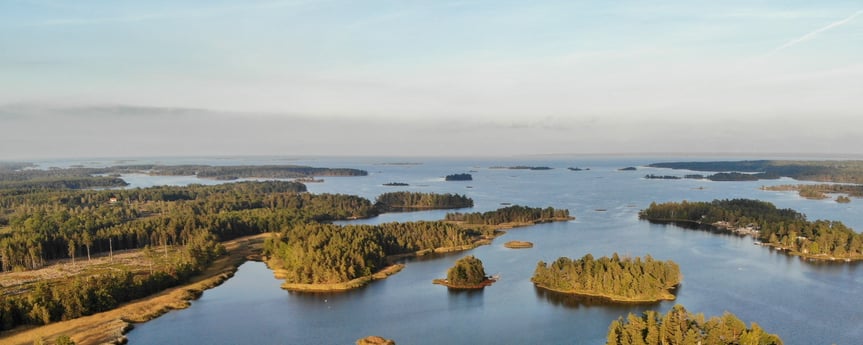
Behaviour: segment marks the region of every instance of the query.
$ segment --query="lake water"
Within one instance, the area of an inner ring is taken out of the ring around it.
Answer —
[[[855,263],[813,264],[754,245],[752,239],[691,230],[639,221],[636,213],[654,201],[711,200],[718,198],[756,198],[806,213],[810,219],[837,219],[856,229],[863,229],[863,200],[856,199],[849,204],[801,199],[794,193],[760,191],[758,187],[797,181],[719,182],[687,180],[643,180],[644,174],[683,175],[683,171],[641,168],[636,171],[616,171],[620,168],[670,159],[633,159],[499,160],[422,160],[420,165],[382,165],[376,163],[404,161],[391,159],[299,160],[289,164],[366,169],[371,175],[363,177],[325,177],[325,182],[308,184],[310,192],[356,194],[372,199],[383,192],[402,190],[467,194],[476,201],[472,211],[494,210],[503,203],[568,208],[577,220],[510,230],[492,244],[463,252],[404,261],[407,266],[400,273],[357,290],[332,294],[290,293],[279,288],[280,283],[262,263],[250,262],[242,265],[234,278],[207,292],[188,309],[173,312],[138,326],[127,335],[131,344],[349,344],[366,335],[378,335],[396,340],[400,344],[604,344],[609,323],[618,317],[653,309],[665,312],[678,302],[689,310],[711,316],[730,311],[748,323],[754,321],[768,331],[779,334],[787,344],[861,344],[863,337],[863,265]],[[539,291],[529,281],[538,260],[552,261],[561,256],[578,258],[589,252],[595,256],[614,254],[671,259],[680,265],[684,279],[675,301],[646,305],[610,305]],[[453,262],[466,254],[482,259],[487,272],[501,274],[498,282],[480,292],[455,292],[430,282],[444,275]],[[446,211],[388,214],[352,223],[369,223],[441,219]],[[556,168],[544,171],[489,169],[490,166],[539,165]],[[443,175],[472,171],[473,182],[444,182]],[[535,248],[515,250],[502,247],[509,240],[533,241]],[[132,184],[144,186],[166,182],[161,177],[141,177]],[[410,187],[384,187],[385,182],[406,182]],[[592,169],[578,172],[565,169],[571,166]],[[175,184],[190,183],[178,179]]]

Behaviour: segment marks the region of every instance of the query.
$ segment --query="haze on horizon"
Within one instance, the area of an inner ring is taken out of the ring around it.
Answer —
[[[863,8],[859,1],[660,1],[648,3],[637,1],[388,1],[365,3],[340,0],[164,1],[91,1],[16,0],[0,2],[0,160],[62,157],[240,155],[407,155],[437,156],[616,153],[775,153],[857,155],[863,124]]]

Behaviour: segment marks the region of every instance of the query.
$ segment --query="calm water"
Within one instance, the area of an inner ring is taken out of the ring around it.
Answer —
[[[609,323],[620,316],[649,309],[666,311],[678,302],[691,311],[716,316],[728,310],[748,322],[755,321],[768,331],[777,333],[789,344],[863,344],[863,289],[863,266],[856,264],[812,264],[753,245],[751,239],[651,224],[637,220],[637,212],[653,201],[710,200],[717,198],[757,198],[806,213],[811,218],[838,219],[858,230],[863,228],[863,199],[848,204],[800,199],[796,194],[759,191],[761,185],[791,183],[795,181],[723,182],[641,179],[647,173],[681,175],[685,172],[642,168],[633,172],[621,172],[616,169],[669,159],[508,161],[476,160],[423,160],[421,165],[380,165],[375,163],[405,161],[388,159],[337,160],[291,161],[296,164],[367,169],[369,177],[327,178],[324,183],[307,185],[312,193],[354,193],[372,199],[382,192],[402,190],[463,193],[475,199],[475,212],[496,209],[503,203],[568,208],[578,220],[511,230],[492,244],[466,252],[406,261],[406,268],[400,273],[357,290],[338,294],[300,294],[283,291],[264,264],[248,262],[226,284],[208,291],[188,309],[172,312],[138,327],[127,335],[131,344],[349,344],[366,335],[380,335],[404,344],[475,343],[487,344],[603,344]],[[535,290],[529,279],[538,260],[552,261],[561,256],[608,255],[614,253],[674,260],[680,264],[684,279],[677,301],[644,306],[612,306]],[[430,281],[443,276],[455,260],[468,253],[483,260],[487,272],[501,274],[501,281],[479,292],[452,292]],[[389,214],[355,223],[442,219],[445,211]],[[554,166],[551,171],[495,170],[488,166],[521,164]],[[474,182],[443,182],[443,175],[473,170]],[[507,240],[526,240],[536,244],[533,249],[513,250],[502,247]],[[143,177],[131,183],[142,186],[171,182],[152,177]],[[384,182],[407,182],[410,187],[383,187]],[[578,172],[566,170],[569,165],[592,169]]]

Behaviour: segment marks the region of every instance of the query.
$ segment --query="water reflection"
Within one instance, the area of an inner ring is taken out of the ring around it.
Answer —
[[[612,302],[607,298],[592,296],[587,296],[563,293],[549,290],[534,286],[534,289],[537,299],[546,301],[553,305],[576,309],[583,308],[600,307],[604,309],[615,310],[619,310],[623,314],[634,309],[648,309],[659,306],[662,302],[644,303],[630,303]],[[677,292],[682,288],[678,287]]]

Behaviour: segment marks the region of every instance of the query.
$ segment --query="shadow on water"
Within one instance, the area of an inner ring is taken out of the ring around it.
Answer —
[[[658,307],[662,302],[639,303],[613,302],[606,298],[593,296],[584,296],[580,295],[563,293],[549,290],[534,286],[535,294],[537,298],[547,301],[553,305],[576,309],[583,308],[599,307],[610,310],[617,310],[623,313],[629,311],[636,309],[646,309],[646,307]],[[681,289],[681,285],[675,291],[675,296]]]
[[[448,306],[450,310],[475,308],[482,307],[484,303],[484,289],[453,289],[447,288]]]

